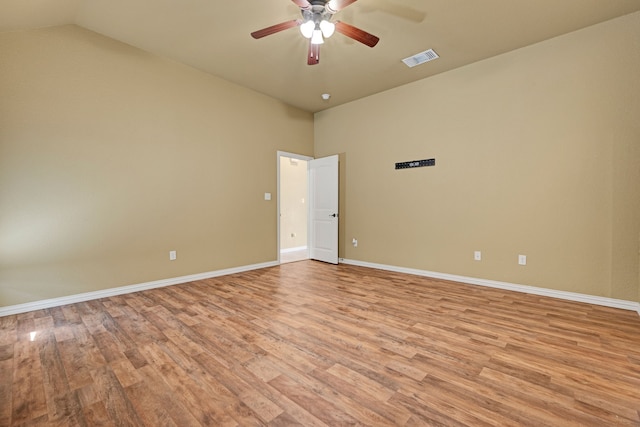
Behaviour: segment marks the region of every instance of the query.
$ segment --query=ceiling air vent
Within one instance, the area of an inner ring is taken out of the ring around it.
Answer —
[[[438,54],[432,49],[427,49],[429,50],[424,51],[402,60],[408,67],[413,67],[439,58]]]

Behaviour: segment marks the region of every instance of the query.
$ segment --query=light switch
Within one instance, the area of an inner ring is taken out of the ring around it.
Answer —
[[[271,193],[265,193],[264,196],[264,200],[268,200],[267,201],[271,200]]]

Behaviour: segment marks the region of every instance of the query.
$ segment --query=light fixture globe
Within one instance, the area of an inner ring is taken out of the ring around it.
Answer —
[[[313,34],[315,27],[313,20],[308,20],[299,26],[301,34],[306,38],[311,38]]]
[[[324,42],[322,34],[322,31],[319,29],[315,29],[313,32],[311,39],[311,44],[318,45],[323,44]]]
[[[328,38],[332,36],[335,30],[335,24],[327,20],[322,20],[320,23],[320,28],[324,37],[324,38]]]

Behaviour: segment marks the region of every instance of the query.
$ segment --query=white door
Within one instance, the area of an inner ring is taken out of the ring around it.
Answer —
[[[310,258],[338,265],[338,155],[327,157],[309,161],[309,187],[310,231]]]

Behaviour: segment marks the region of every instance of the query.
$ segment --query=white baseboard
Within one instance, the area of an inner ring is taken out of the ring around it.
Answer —
[[[446,280],[513,291],[557,298],[634,311],[640,313],[640,303],[636,302],[549,289],[490,280],[394,266],[340,258],[340,262],[346,264]],[[0,307],[0,317],[59,306],[113,296],[184,283],[280,265],[277,261],[268,262],[178,277],[91,292],[3,307]]]
[[[345,264],[378,269],[415,275],[476,285],[544,296],[567,300],[580,302],[616,308],[635,311],[640,315],[640,303],[637,302],[570,292],[509,283],[463,276],[428,271],[360,261],[340,258],[340,262]]]
[[[9,306],[4,307],[0,307],[0,317],[59,306],[129,293],[184,283],[227,275],[280,265],[277,261],[263,263],[243,266],[167,279],[113,288],[79,294],[56,298]]]
[[[299,251],[303,250],[307,250],[307,246],[299,246],[301,247],[295,247],[286,249],[282,249],[281,248],[280,253],[287,253]]]

